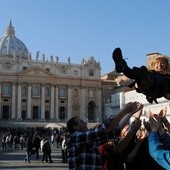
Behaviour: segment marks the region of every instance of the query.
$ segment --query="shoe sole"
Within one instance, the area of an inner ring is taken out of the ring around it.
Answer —
[[[114,60],[115,64],[115,68],[116,72],[121,73],[122,72],[121,65],[123,59],[122,52],[120,48],[117,48],[113,51],[112,58]]]

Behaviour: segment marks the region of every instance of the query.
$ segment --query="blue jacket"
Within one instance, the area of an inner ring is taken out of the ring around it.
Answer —
[[[149,149],[150,154],[157,163],[159,164],[167,170],[170,170],[170,136],[167,134],[165,134],[160,138],[156,131],[151,131],[148,137]]]

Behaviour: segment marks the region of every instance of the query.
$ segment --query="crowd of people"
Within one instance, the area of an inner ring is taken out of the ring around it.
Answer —
[[[31,158],[34,154],[35,159],[40,159],[40,153],[41,151],[42,155],[41,161],[44,163],[46,162],[53,163],[53,161],[51,156],[52,150],[52,146],[54,149],[54,147],[58,148],[61,150],[62,162],[67,162],[67,152],[67,148],[65,145],[65,155],[63,155],[63,149],[64,145],[62,146],[63,143],[65,143],[66,129],[67,128],[63,128],[59,130],[57,129],[46,128],[42,127],[32,128],[20,128],[22,127],[17,128],[11,127],[7,128],[3,127],[0,127],[1,141],[2,150],[6,151],[13,150],[25,150],[26,154],[24,160],[26,162],[31,162]],[[54,145],[55,142],[55,146]]]
[[[169,137],[170,129],[170,124],[167,118],[166,119],[167,108],[163,108],[157,113],[149,112],[146,119],[141,119],[143,108],[143,104],[136,102],[130,102],[115,116],[108,119],[93,129],[87,129],[87,123],[78,117],[73,117],[68,121],[67,126],[69,133],[68,141],[69,159],[69,170],[138,170],[159,170],[170,169],[170,158],[169,160],[170,152],[170,135]]]
[[[114,116],[113,116],[91,129],[87,129],[87,123],[78,117],[71,118],[67,123],[67,128],[60,132],[52,133],[52,131],[48,129],[36,128],[20,129],[22,128],[0,128],[1,134],[3,134],[1,139],[2,143],[2,149],[7,151],[12,150],[25,149],[26,153],[24,160],[30,163],[31,161],[31,156],[35,155],[36,160],[40,158],[39,152],[42,152],[41,162],[46,162],[53,163],[51,155],[52,150],[51,147],[54,147],[54,143],[56,143],[55,147],[61,147],[62,162],[69,164],[69,170],[137,170],[135,169],[143,170],[159,170],[170,169],[170,161],[169,157],[170,151],[170,123],[166,116],[167,114],[167,108],[163,108],[156,113],[148,112],[146,119],[140,119],[143,111],[143,104],[136,102],[131,102],[126,104],[122,110]]]

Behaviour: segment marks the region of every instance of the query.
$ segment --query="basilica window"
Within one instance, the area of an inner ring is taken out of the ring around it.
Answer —
[[[38,86],[34,86],[32,90],[32,93],[34,97],[40,97],[40,87]]]
[[[89,71],[89,76],[94,76],[94,71],[95,70],[91,69]]]
[[[22,89],[22,96],[26,96],[26,86],[23,86]]]
[[[11,95],[11,85],[9,84],[3,84],[3,95]]]
[[[45,68],[47,69],[45,70],[49,72],[51,70],[49,68]]]
[[[73,73],[74,76],[77,76],[78,75],[78,71],[76,70],[74,70]]]
[[[45,90],[45,97],[49,97],[50,95],[50,91],[49,87],[46,87]]]
[[[92,97],[90,98],[94,97],[94,92],[95,91],[91,90],[89,92],[89,97]]]
[[[63,87],[61,87],[59,91],[59,96],[62,97],[66,97],[66,89]]]
[[[27,70],[27,67],[23,67],[23,71]]]
[[[94,98],[96,94],[95,95],[95,90],[93,89],[89,89],[89,96],[90,98]]]

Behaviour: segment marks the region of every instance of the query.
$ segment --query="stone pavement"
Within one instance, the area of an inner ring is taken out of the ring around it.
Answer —
[[[25,149],[23,150],[17,150],[3,151],[1,147],[0,150],[0,169],[5,170],[31,170],[37,169],[46,170],[68,170],[68,163],[62,163],[61,154],[61,148],[56,148],[55,146],[53,147],[52,148],[52,157],[53,163],[42,163],[41,161],[42,157],[42,153],[40,150],[40,159],[37,160],[34,154],[31,158],[31,162],[29,163],[24,161],[25,157],[25,153],[26,153]]]

